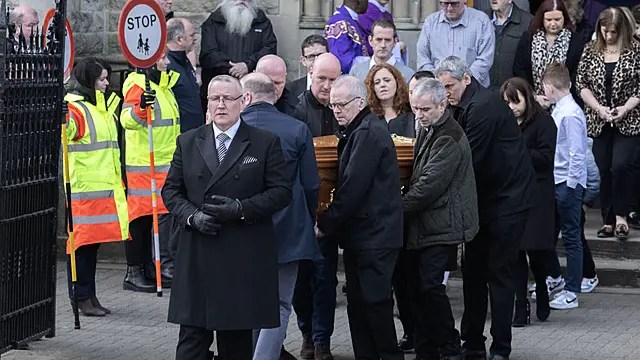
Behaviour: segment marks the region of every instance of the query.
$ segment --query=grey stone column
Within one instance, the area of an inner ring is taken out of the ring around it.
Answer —
[[[327,18],[325,18],[325,11],[323,2],[319,0],[301,0],[300,17],[300,28],[323,28],[326,23]]]
[[[397,26],[402,27],[402,24],[409,24],[413,21],[410,13],[411,5],[412,0],[395,0],[394,2],[390,2],[390,10],[397,25]]]
[[[422,24],[426,18],[427,17],[432,13],[438,11],[439,11],[439,4],[438,0],[421,0],[420,19],[420,24]]]
[[[341,2],[336,3],[336,1],[334,0],[322,0],[323,11],[325,23],[328,21],[336,10],[336,7],[341,6]],[[316,0],[316,2],[320,3],[322,1],[320,0]]]

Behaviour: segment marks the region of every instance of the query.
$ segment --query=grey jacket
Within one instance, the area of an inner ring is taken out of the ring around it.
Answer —
[[[403,196],[403,208],[405,216],[405,245],[407,249],[417,249],[437,245],[455,245],[471,241],[478,231],[479,227],[476,186],[471,151],[466,135],[462,129],[449,113],[445,112],[444,116],[428,130],[420,129],[417,141],[414,148],[414,164],[408,192]]]
[[[524,11],[514,3],[510,19],[503,28],[501,32],[496,31],[495,52],[493,65],[490,72],[491,88],[498,88],[508,79],[514,76],[513,71],[513,66],[517,48],[522,34],[527,31],[531,23],[532,17],[528,12]],[[486,12],[490,19],[493,19],[493,11],[490,9]]]
[[[370,60],[366,60],[358,63],[352,66],[349,74],[358,78],[363,81],[364,81],[370,69]],[[398,61],[395,61],[394,67],[400,71],[404,78],[406,83],[408,83],[415,72],[414,70],[410,68]]]

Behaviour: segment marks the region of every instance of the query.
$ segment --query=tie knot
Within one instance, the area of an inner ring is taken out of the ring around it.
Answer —
[[[228,135],[224,133],[220,133],[216,138],[220,143],[224,143],[225,141],[229,139],[229,137]]]

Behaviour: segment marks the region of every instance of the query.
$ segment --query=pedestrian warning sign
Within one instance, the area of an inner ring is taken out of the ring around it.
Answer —
[[[155,0],[130,0],[125,5],[121,13],[118,25],[118,40],[124,56],[126,60],[134,66],[142,68],[150,67],[162,58],[165,48],[167,36],[166,29],[166,21],[162,10]]]

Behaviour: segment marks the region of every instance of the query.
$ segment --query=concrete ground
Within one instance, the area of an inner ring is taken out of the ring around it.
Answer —
[[[50,339],[44,339],[31,343],[28,350],[14,350],[2,355],[1,359],[12,360],[115,360],[174,359],[178,327],[166,322],[167,310],[170,292],[166,290],[163,298],[159,298],[154,294],[142,294],[122,291],[123,266],[100,264],[98,272],[98,291],[102,304],[112,309],[114,313],[104,318],[91,318],[81,317],[82,330],[73,330],[73,318],[67,295],[65,268],[61,262],[58,267],[57,324],[57,337]],[[513,331],[513,351],[511,359],[640,359],[640,291],[636,289],[599,288],[593,293],[580,296],[580,309],[565,311],[554,311],[547,323],[540,323],[533,317],[531,326]],[[340,293],[336,315],[335,330],[332,341],[332,350],[337,360],[354,359],[353,355],[346,312],[346,298]],[[449,287],[449,294],[458,326],[462,313],[461,280],[452,280]],[[292,315],[285,347],[296,355],[301,345],[301,337]],[[396,320],[398,335],[402,335],[400,323]],[[414,359],[414,354],[407,354],[406,359]]]

